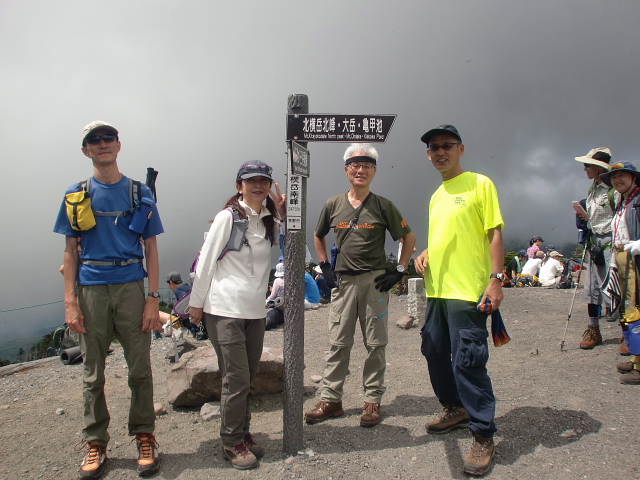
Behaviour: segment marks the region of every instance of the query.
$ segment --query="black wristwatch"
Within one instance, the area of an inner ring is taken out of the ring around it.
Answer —
[[[506,275],[505,277],[504,273],[494,273],[490,274],[490,279],[495,278],[499,279],[501,282],[506,280]]]
[[[158,299],[160,298],[160,293],[158,292],[149,292],[148,295],[148,297],[150,297]]]

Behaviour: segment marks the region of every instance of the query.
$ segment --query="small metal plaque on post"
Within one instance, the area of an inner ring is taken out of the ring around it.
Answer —
[[[310,155],[309,150],[303,147],[295,141],[290,141],[290,146],[289,150],[291,166],[291,173],[294,175],[298,175],[306,177],[310,177]]]
[[[320,141],[331,142],[359,142],[372,143],[377,142],[381,143],[385,142],[396,118],[395,114],[350,115],[346,114],[287,114],[287,139],[299,142],[316,142]]]

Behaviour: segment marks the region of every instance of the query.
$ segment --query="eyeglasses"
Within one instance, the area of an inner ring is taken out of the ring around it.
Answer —
[[[100,143],[101,140],[105,142],[105,143],[109,143],[113,142],[117,139],[117,135],[109,134],[102,134],[104,135],[99,135],[88,137],[86,138],[86,142],[92,145],[96,145]]]
[[[450,151],[455,145],[459,145],[462,143],[460,142],[456,142],[454,143],[445,143],[441,145],[429,144],[427,147],[428,150],[432,152],[436,152],[441,148],[445,151]]]
[[[372,169],[376,167],[372,164],[368,163],[359,164],[361,163],[352,163],[348,165],[352,170],[356,170],[356,171],[361,169],[365,171],[371,170]]]
[[[267,165],[249,165],[243,165],[238,173],[237,178],[239,178],[243,175],[250,174],[261,174],[266,176],[271,177],[273,169]]]

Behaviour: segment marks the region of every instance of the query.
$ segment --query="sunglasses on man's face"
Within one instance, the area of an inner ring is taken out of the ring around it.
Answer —
[[[99,135],[88,137],[87,136],[86,141],[88,144],[95,145],[99,144],[101,140],[105,142],[105,143],[109,143],[114,142],[117,138],[117,136],[112,134],[102,134],[104,135]]]
[[[449,151],[456,145],[460,145],[460,142],[457,142],[453,143],[445,143],[441,145],[431,144],[427,145],[427,149],[432,152],[436,152],[441,148],[445,151]]]

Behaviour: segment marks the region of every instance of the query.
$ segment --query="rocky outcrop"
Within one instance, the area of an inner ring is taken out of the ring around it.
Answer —
[[[200,407],[205,403],[219,400],[221,391],[221,377],[219,369],[217,356],[213,348],[210,344],[185,353],[177,364],[172,367],[167,380],[167,399],[173,406],[190,407]],[[257,395],[278,393],[282,391],[284,366],[282,349],[264,347],[257,374],[252,385],[252,393]]]

